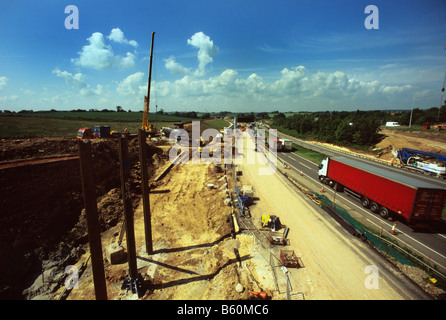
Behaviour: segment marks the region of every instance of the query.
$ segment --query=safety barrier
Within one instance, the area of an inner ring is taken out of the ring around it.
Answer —
[[[333,203],[327,196],[318,194],[319,193],[314,192],[315,196],[321,201],[321,207],[327,206],[343,219],[346,221],[360,232],[360,236],[365,238],[379,251],[401,263],[407,265],[414,265],[411,260],[410,260],[399,251],[378,237],[377,237],[369,231],[361,226],[344,208],[338,205]]]

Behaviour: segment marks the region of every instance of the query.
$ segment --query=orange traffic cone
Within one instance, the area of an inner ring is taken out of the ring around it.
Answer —
[[[303,174],[303,170],[301,170],[300,173],[301,177]]]
[[[322,186],[321,191],[321,193],[324,193],[324,188]]]
[[[391,234],[395,235],[396,233],[395,229],[397,224],[397,222],[395,222],[392,227],[391,232]]]
[[[267,295],[265,292],[258,292],[250,291],[250,293],[263,299],[266,299]]]

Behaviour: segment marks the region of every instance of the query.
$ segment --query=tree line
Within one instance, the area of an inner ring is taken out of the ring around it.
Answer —
[[[380,136],[379,132],[381,127],[388,122],[397,122],[401,125],[409,125],[411,120],[411,125],[422,125],[426,123],[434,124],[438,119],[441,123],[446,121],[446,105],[441,108],[433,108],[426,110],[414,109],[413,112],[409,111],[390,112],[388,111],[362,111],[348,112],[344,111],[300,113],[287,117],[282,113],[276,113],[272,119],[272,127],[286,132],[297,137],[304,138],[312,138],[320,141],[347,146],[368,147],[373,146],[379,142]],[[410,116],[412,112],[412,120]]]

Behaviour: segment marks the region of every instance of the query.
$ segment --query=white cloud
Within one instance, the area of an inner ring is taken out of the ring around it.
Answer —
[[[381,91],[384,93],[396,94],[397,93],[402,93],[411,89],[413,87],[409,85],[404,85],[406,86],[382,86]]]
[[[181,64],[177,63],[174,57],[172,56],[167,59],[165,59],[165,66],[172,74],[185,75],[191,74],[191,70],[182,66]]]
[[[168,70],[174,74],[188,75],[203,76],[207,74],[206,66],[214,61],[212,57],[218,53],[218,47],[214,45],[213,41],[206,35],[202,32],[196,32],[191,38],[187,40],[187,44],[198,49],[197,57],[198,61],[198,65],[197,69],[193,72],[189,69],[176,62],[175,57],[170,57],[167,59],[165,59],[165,66]]]
[[[196,32],[191,38],[187,40],[187,43],[192,46],[199,49],[197,56],[199,64],[196,73],[196,75],[202,76],[206,74],[206,67],[209,63],[214,62],[212,56],[218,54],[218,47],[215,46],[209,36],[206,35],[202,32]]]
[[[7,77],[3,76],[1,76],[0,79],[0,91],[6,86],[9,79]]]
[[[95,32],[87,39],[89,44],[84,46],[80,52],[78,52],[80,58],[72,59],[71,60],[74,64],[78,66],[99,70],[103,70],[115,66],[126,68],[131,68],[135,66],[135,56],[128,51],[125,57],[123,57],[114,54],[110,45],[106,44],[105,39],[103,34],[99,32]],[[130,43],[124,36],[122,31],[118,28],[112,30],[108,38],[119,43]],[[132,42],[134,47],[138,44],[136,42]],[[120,30],[118,31],[113,31],[114,30]]]
[[[235,70],[227,69],[216,76],[205,79],[196,77],[191,73],[175,81],[165,81],[158,83],[154,86],[158,96],[166,103],[181,104],[185,107],[201,104],[204,107],[222,105],[240,106],[245,105],[247,110],[256,111],[256,107],[269,107],[276,105],[290,110],[297,106],[319,107],[324,109],[330,104],[335,104],[344,108],[361,105],[374,101],[374,103],[395,99],[404,95],[413,87],[409,85],[397,86],[390,86],[377,81],[359,81],[350,77],[345,73],[341,71],[328,72],[316,71],[309,72],[303,65],[295,67],[283,68],[280,73],[280,78],[270,83],[265,82],[262,77],[255,73],[250,74],[247,78],[243,77]]]
[[[129,69],[135,66],[135,55],[129,52],[127,52],[126,57],[122,58],[119,63],[121,67],[126,68],[124,69]]]
[[[140,72],[136,72],[136,73],[130,75],[118,83],[116,90],[120,95],[128,96],[133,95],[137,95],[140,91],[140,86],[142,85],[144,73]]]
[[[96,89],[91,89],[89,85],[85,82],[85,76],[81,73],[72,74],[66,71],[61,71],[58,69],[53,69],[52,73],[61,78],[65,80],[68,85],[74,88],[79,89],[79,93],[83,96],[96,95],[100,95],[103,91],[102,85],[97,85]]]
[[[16,95],[12,95],[10,96],[1,96],[0,98],[0,102],[5,103],[17,102],[16,101],[20,98]]]
[[[106,45],[103,34],[98,32],[94,32],[91,37],[87,39],[89,41],[89,45],[84,46],[79,54],[79,59],[72,59],[72,62],[79,66],[96,69],[99,70],[108,68],[113,65],[114,56],[110,46]]]
[[[138,48],[138,43],[134,40],[127,40],[124,35],[124,33],[119,29],[121,28],[113,28],[110,33],[110,34],[107,38],[115,42],[123,44],[128,44],[136,48],[137,46]]]

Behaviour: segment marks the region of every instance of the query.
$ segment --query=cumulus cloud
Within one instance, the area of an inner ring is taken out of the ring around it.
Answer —
[[[196,32],[191,38],[187,40],[187,44],[199,49],[197,54],[198,62],[199,63],[198,68],[196,72],[197,75],[201,76],[206,74],[206,67],[209,63],[214,62],[212,56],[218,54],[218,47],[216,47],[210,37],[206,35],[202,32]]]
[[[247,104],[247,108],[260,105],[267,106],[278,104],[285,107],[292,107],[298,105],[317,105],[326,106],[328,102],[339,103],[346,103],[345,107],[356,106],[367,101],[376,101],[386,99],[395,98],[397,94],[405,94],[412,86],[391,86],[383,84],[378,81],[360,81],[353,78],[341,71],[328,72],[316,71],[309,72],[303,65],[294,67],[283,68],[278,79],[272,82],[265,82],[263,78],[254,72],[247,77],[242,77],[236,70],[226,69],[217,76],[206,78],[196,78],[192,72],[175,81],[165,81],[156,84],[157,96],[172,100],[176,103],[180,101],[192,103],[213,104],[223,104],[240,105]]]
[[[89,85],[85,80],[85,76],[81,73],[77,73],[73,75],[73,74],[66,71],[62,71],[56,68],[51,72],[58,77],[64,79],[67,84],[75,89],[79,89],[79,93],[83,96],[97,95],[101,94],[103,89],[102,85],[97,85],[96,89],[92,89]]]
[[[138,43],[134,40],[127,40],[124,35],[124,33],[119,29],[121,28],[113,28],[107,38],[115,42],[123,44],[128,44],[136,48],[137,46],[138,48]]]
[[[364,104],[365,99],[377,101],[396,99],[413,88],[409,85],[392,85],[384,84],[378,81],[364,81],[358,80],[342,71],[326,72],[313,70],[309,72],[304,65],[295,66],[281,69],[278,79],[268,83],[264,81],[262,77],[255,73],[251,74],[247,78],[241,77],[237,70],[227,69],[216,76],[205,78],[209,64],[213,63],[213,58],[218,52],[218,48],[207,34],[198,31],[187,40],[187,44],[198,50],[197,55],[198,65],[196,69],[186,68],[172,56],[164,60],[166,68],[173,74],[182,76],[182,78],[172,82],[167,81],[158,83],[155,90],[160,97],[169,97],[173,101],[188,98],[210,102],[231,100],[232,104],[244,101],[253,105],[255,102],[276,103],[286,104],[291,106],[304,103],[310,105],[315,104],[323,106],[328,102],[333,103],[346,103],[350,105]]]
[[[120,82],[118,84],[116,91],[121,95],[128,96],[132,95],[136,95],[140,92],[140,88],[142,85],[144,73],[140,72],[136,72],[136,73],[130,75],[124,79]]]
[[[172,56],[167,59],[165,59],[165,67],[173,74],[183,75],[187,75],[192,74],[191,70],[188,68],[183,67],[182,65],[176,62],[175,57]]]
[[[203,76],[207,74],[206,66],[214,61],[212,57],[218,53],[218,47],[214,45],[213,41],[207,35],[202,32],[196,32],[191,38],[187,40],[187,44],[193,47],[198,49],[197,55],[198,63],[198,68],[194,71],[188,68],[184,67],[176,61],[174,57],[170,57],[167,59],[165,59],[165,66],[171,73],[176,74],[186,75]]]
[[[99,32],[95,32],[86,40],[90,43],[84,46],[80,52],[78,52],[80,58],[72,59],[71,60],[74,64],[78,66],[100,70],[106,69],[115,66],[126,68],[131,68],[135,66],[135,56],[128,51],[125,57],[114,54],[111,45],[106,44],[104,35]],[[138,46],[136,42],[127,40],[122,32],[119,28],[114,28],[108,37],[112,41],[120,43],[128,43],[134,46]]]
[[[0,79],[0,91],[7,85],[8,79],[7,77],[3,76],[1,76]]]

